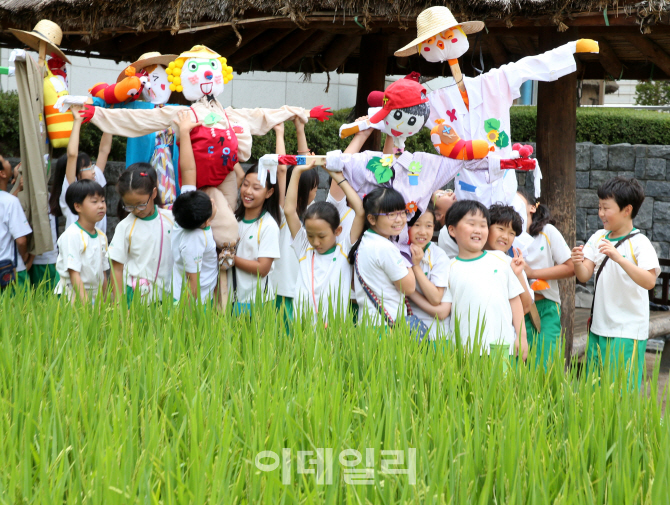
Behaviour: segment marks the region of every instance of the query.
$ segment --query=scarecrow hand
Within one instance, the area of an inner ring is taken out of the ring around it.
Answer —
[[[322,122],[327,121],[332,116],[332,112],[330,111],[330,107],[317,106],[310,110],[310,117]]]
[[[79,111],[79,115],[83,118],[83,123],[87,123],[90,122],[93,117],[95,113],[95,107],[87,104],[84,104],[83,109]]]
[[[576,53],[599,53],[599,46],[597,41],[590,39],[578,39],[576,46]]]
[[[14,49],[10,54],[9,59],[9,63],[11,63],[15,61],[25,61],[26,57],[26,53],[25,50],[21,49]]]
[[[342,172],[343,170],[344,164],[342,160],[342,153],[339,149],[334,151],[331,151],[326,154],[326,167],[329,172]]]

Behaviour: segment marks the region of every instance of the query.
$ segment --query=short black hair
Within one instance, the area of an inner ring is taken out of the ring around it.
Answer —
[[[448,211],[445,217],[445,225],[447,229],[451,226],[455,226],[467,215],[474,215],[481,214],[486,218],[487,226],[490,226],[490,217],[488,209],[484,205],[477,201],[473,200],[460,200],[455,202]],[[453,241],[456,242],[455,238],[449,234]]]
[[[303,221],[310,219],[320,219],[326,221],[334,233],[341,224],[340,215],[336,207],[330,202],[321,201],[319,202],[315,202],[306,209]]]
[[[628,205],[632,206],[631,218],[635,218],[641,206],[645,199],[644,189],[637,179],[633,178],[629,179],[622,177],[614,177],[601,185],[598,189],[598,198],[602,200],[610,198],[614,199],[620,210],[624,209]]]
[[[175,220],[180,227],[187,230],[192,230],[200,228],[213,215],[213,209],[210,197],[202,191],[189,191],[180,195],[175,201],[172,208],[172,212]]]
[[[494,204],[489,208],[490,220],[489,226],[496,224],[510,225],[517,236],[521,235],[523,227],[523,223],[521,217],[512,206],[498,204]]]
[[[399,109],[397,109],[403,112],[403,113],[424,118],[424,123],[427,121],[430,115],[430,107],[428,102],[412,106]]]
[[[92,180],[79,180],[70,185],[67,189],[65,196],[65,200],[69,208],[73,213],[78,215],[78,213],[75,209],[75,204],[82,204],[87,197],[92,196],[96,196],[105,197],[104,189],[96,182]]]

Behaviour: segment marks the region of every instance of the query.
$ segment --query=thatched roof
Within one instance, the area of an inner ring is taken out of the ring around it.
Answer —
[[[445,2],[398,0],[155,0],[0,0],[0,25],[3,30],[12,27],[30,30],[39,19],[51,19],[61,26],[65,34],[62,46],[66,53],[131,61],[144,52],[158,50],[164,53],[179,53],[197,43],[205,44],[227,57],[236,71],[269,70],[307,72],[358,72],[360,68],[360,40],[367,34],[382,34],[387,40],[388,75],[417,70],[428,76],[450,71],[416,57],[401,59],[393,57],[393,51],[415,38],[415,16],[429,5],[447,4],[458,20],[483,20],[488,30],[471,38],[471,49],[461,60],[464,73],[471,76],[482,57],[487,68],[539,53],[539,32],[573,29],[575,37],[595,37],[601,44],[601,55],[580,55],[582,78],[670,78],[670,31],[669,20],[670,0],[651,0],[637,3],[613,0],[449,0]],[[18,42],[8,31],[0,33],[0,46],[15,47]]]

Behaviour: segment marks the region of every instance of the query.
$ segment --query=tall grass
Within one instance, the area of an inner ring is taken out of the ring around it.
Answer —
[[[218,316],[188,308],[132,306],[132,310],[107,305],[75,308],[48,295],[24,293],[0,297],[0,503],[388,503],[667,503],[670,486],[670,429],[654,393],[648,396],[627,390],[623,372],[601,381],[555,366],[548,371],[517,365],[503,375],[501,363],[440,344],[419,347],[399,329],[380,339],[377,331],[347,322],[324,329],[308,321],[295,323],[291,336],[285,336],[283,322],[268,306],[249,320]],[[374,449],[374,485],[347,485],[337,455],[346,448],[361,451],[364,469],[366,448]],[[297,474],[298,452],[321,448],[333,449],[332,485],[318,485],[314,474]],[[407,476],[380,474],[380,450],[404,450],[416,448],[416,485],[409,484]],[[273,451],[281,457],[283,448],[291,449],[291,484],[283,484],[282,468],[263,473],[253,464],[259,451]]]

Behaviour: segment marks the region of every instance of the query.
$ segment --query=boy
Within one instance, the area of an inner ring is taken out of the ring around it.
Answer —
[[[27,236],[33,232],[28,223],[18,198],[8,193],[7,189],[9,182],[13,177],[12,168],[8,161],[0,156],[0,265],[6,264],[6,268],[2,270],[2,280],[0,286],[5,285],[5,276],[7,281],[12,277],[11,271],[16,270],[16,279],[19,284],[27,283],[26,267],[24,262],[28,261]]]
[[[175,201],[172,210],[176,224],[173,231],[172,248],[174,262],[172,283],[173,287],[173,296],[175,303],[180,300],[182,288],[182,281],[185,276],[189,292],[197,301],[199,291],[201,302],[205,303],[213,299],[218,279],[219,269],[216,247],[210,225],[216,214],[217,209],[215,203],[208,195],[201,191],[189,191],[180,195]]]
[[[489,212],[480,202],[472,200],[456,201],[447,215],[446,224],[450,236],[458,245],[458,254],[451,263],[446,301],[453,303],[451,326],[453,332],[458,321],[461,339],[470,344],[481,335],[482,349],[490,349],[493,344],[509,346],[509,353],[519,353],[525,361],[528,351],[522,303],[519,296],[524,290],[510,266],[512,259],[501,251],[483,251],[489,234]]]
[[[606,261],[596,282],[587,350],[587,364],[590,369],[599,364],[617,365],[619,353],[623,356],[629,379],[636,373],[637,387],[641,385],[649,327],[649,305],[648,290],[653,289],[660,269],[656,253],[650,241],[634,227],[633,221],[645,199],[644,191],[638,180],[616,177],[607,181],[598,189],[599,205],[599,217],[605,227],[591,236],[586,245],[572,248],[572,258],[577,279],[582,282],[587,282],[593,274]]]
[[[94,303],[100,287],[104,293],[107,287],[105,272],[110,269],[107,236],[95,227],[106,215],[106,206],[103,188],[97,182],[90,180],[80,180],[69,186],[66,192],[65,198],[69,209],[78,216],[78,220],[67,228],[58,240],[58,254],[56,269],[60,279],[54,292],[59,295],[65,294],[74,304],[76,297],[86,304],[89,300]]]

